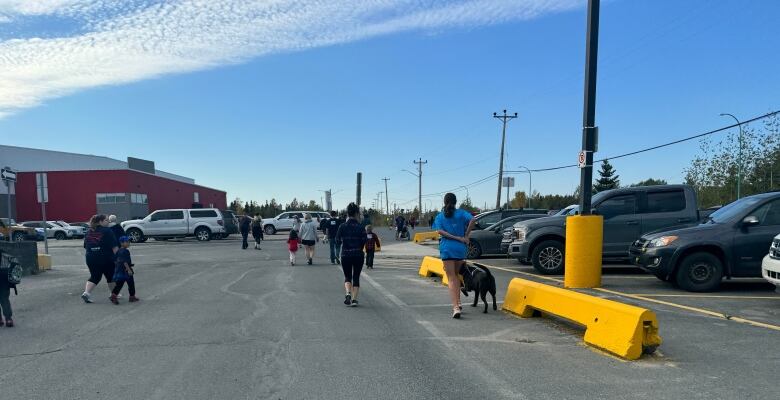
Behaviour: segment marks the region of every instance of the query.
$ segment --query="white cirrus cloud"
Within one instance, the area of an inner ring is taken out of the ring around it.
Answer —
[[[70,18],[82,25],[82,30],[72,36],[39,38],[43,33],[27,32],[27,37],[8,38],[0,42],[0,117],[40,104],[46,100],[96,86],[122,84],[174,73],[182,73],[237,63],[268,54],[337,44],[405,31],[468,27],[531,19],[545,14],[569,10],[584,5],[585,0],[239,0],[190,0],[168,1],[140,0],[122,2],[93,0],[0,0],[0,11],[11,18],[5,25],[13,25],[15,17],[40,18],[51,15]]]

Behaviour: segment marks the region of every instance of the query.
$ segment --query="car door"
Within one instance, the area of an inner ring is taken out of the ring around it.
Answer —
[[[732,273],[736,276],[760,276],[761,261],[767,253],[774,237],[780,233],[780,197],[759,206],[745,217],[754,216],[760,221],[757,225],[747,226],[740,222],[735,234],[732,261]]]
[[[143,224],[144,234],[148,236],[165,235],[165,225],[167,222],[167,211],[156,211],[149,216],[149,221]]]
[[[291,213],[281,213],[277,218],[275,222],[275,226],[276,230],[289,230],[292,228],[292,224]]]
[[[637,212],[638,198],[637,193],[624,193],[622,194],[617,194],[602,201],[597,207],[597,213],[603,216],[604,221],[603,230],[603,256],[620,256],[627,255],[630,244],[640,236],[641,230],[641,217]]]
[[[642,210],[641,227],[641,234],[644,234],[672,228],[681,225],[689,225],[696,222],[693,216],[685,215],[686,204],[686,198],[685,191],[681,188],[675,188],[673,189],[665,189],[648,190],[644,195],[644,206]]]
[[[187,220],[185,217],[183,210],[176,210],[174,211],[167,211],[167,217],[165,225],[164,223],[165,234],[172,236],[183,236],[188,234],[188,229]]]

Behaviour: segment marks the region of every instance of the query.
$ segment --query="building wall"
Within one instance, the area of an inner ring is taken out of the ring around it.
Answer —
[[[205,208],[212,204],[219,209],[227,208],[227,197],[225,192],[140,172],[129,170],[94,170],[92,171],[66,171],[48,172],[49,202],[46,208],[47,219],[52,220],[60,219],[71,222],[87,220],[97,212],[96,193],[140,193],[148,195],[148,211],[167,208],[188,208],[192,207],[195,191],[199,194],[200,202]],[[40,205],[37,201],[35,178],[35,172],[23,172],[18,174],[17,191],[18,195],[18,221],[42,219]],[[137,212],[140,205],[133,205],[130,210]]]

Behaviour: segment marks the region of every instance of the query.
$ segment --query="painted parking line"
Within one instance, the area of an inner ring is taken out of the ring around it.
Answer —
[[[780,332],[780,326],[761,322],[710,310],[689,306],[639,295],[631,294],[613,290],[601,288],[595,288],[591,290],[641,301],[664,305],[714,317],[758,327],[774,330]],[[487,264],[484,264],[493,269],[502,270],[508,272],[532,277],[534,278],[563,283],[563,280],[546,276],[543,276],[525,272],[512,270]]]
[[[688,294],[657,294],[637,293],[636,296],[651,297],[660,297],[693,298],[712,298],[735,299],[759,299],[780,300],[780,296],[751,296],[729,295],[710,295]]]

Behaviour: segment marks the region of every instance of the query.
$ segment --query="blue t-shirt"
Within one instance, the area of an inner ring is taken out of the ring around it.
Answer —
[[[438,213],[434,221],[433,230],[443,230],[454,236],[462,237],[464,236],[469,223],[473,217],[469,212],[461,209],[456,209],[450,218],[445,217],[443,212]],[[466,258],[467,252],[467,247],[464,243],[442,237],[439,246],[441,259],[453,259],[462,260]]]

